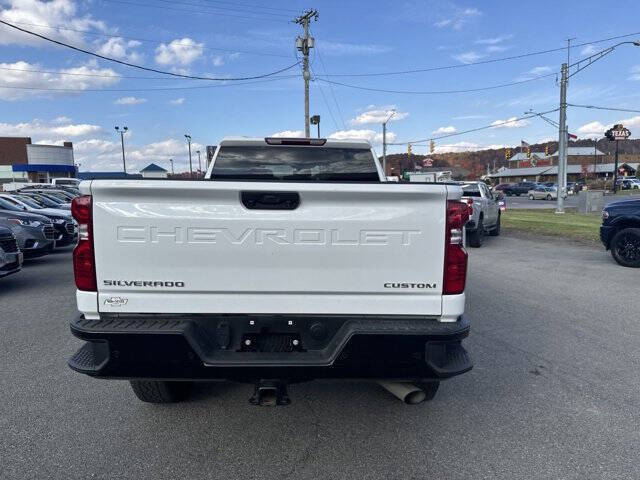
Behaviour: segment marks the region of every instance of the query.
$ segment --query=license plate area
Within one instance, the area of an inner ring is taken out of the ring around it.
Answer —
[[[272,333],[267,330],[256,333],[247,333],[243,334],[239,351],[244,352],[281,353],[300,352],[306,351],[303,347],[300,335],[297,333]]]

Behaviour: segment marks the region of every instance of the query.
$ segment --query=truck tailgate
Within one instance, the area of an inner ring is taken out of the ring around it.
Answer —
[[[448,186],[441,184],[382,184],[149,181],[105,181],[92,181],[93,220],[99,311],[114,313],[208,313],[415,315],[436,316],[441,315],[446,200]],[[298,192],[301,204],[293,210],[247,209],[241,201],[241,192]],[[459,188],[453,194],[459,198]]]

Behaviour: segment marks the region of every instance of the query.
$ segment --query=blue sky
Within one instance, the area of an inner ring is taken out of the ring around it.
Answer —
[[[225,77],[253,76],[278,70],[296,62],[294,42],[301,29],[289,20],[308,7],[318,8],[321,17],[311,25],[318,49],[312,50],[312,71],[317,77],[373,89],[405,91],[467,90],[520,81],[558,72],[567,50],[501,62],[413,74],[366,77],[324,77],[328,74],[353,74],[398,71],[471,63],[566,46],[568,36],[576,45],[640,31],[640,4],[636,1],[618,1],[610,8],[600,1],[456,2],[421,0],[389,2],[324,0],[311,3],[298,1],[220,0],[0,0],[0,19],[83,48],[151,68],[195,75]],[[184,133],[192,135],[195,150],[217,143],[224,135],[264,136],[284,132],[298,136],[303,129],[303,85],[299,66],[264,82],[245,84],[169,78],[87,56],[0,26],[0,135],[31,136],[35,142],[59,143],[73,140],[80,169],[111,170],[120,169],[120,144],[114,125],[130,127],[126,139],[128,163],[134,171],[153,161],[169,169],[169,158],[175,158],[176,170],[185,168],[188,156]],[[511,86],[471,93],[425,95],[366,91],[314,80],[311,85],[311,114],[320,114],[322,136],[368,138],[380,154],[380,121],[393,108],[397,112],[388,127],[390,141],[406,141],[462,131],[518,117],[531,108],[540,112],[557,108],[559,92],[554,75]],[[568,102],[640,110],[640,48],[627,45],[571,78]],[[536,118],[436,141],[437,151],[457,151],[557,139],[557,131],[550,125]],[[571,108],[568,114],[569,129],[583,138],[601,134],[609,124],[623,120],[632,131],[640,129],[640,114]],[[617,42],[609,41],[572,48],[572,62]],[[391,146],[389,152],[405,151],[405,146]],[[426,146],[415,146],[414,153],[426,153]]]

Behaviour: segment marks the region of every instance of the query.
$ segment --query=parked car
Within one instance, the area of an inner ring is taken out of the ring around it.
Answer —
[[[505,195],[509,196],[516,195],[514,196],[526,195],[531,190],[535,188],[538,184],[534,182],[521,182],[516,184],[512,184],[508,187],[504,188]]]
[[[636,178],[629,178],[630,185],[630,189],[640,189],[640,180]]]
[[[547,182],[540,184],[547,187],[556,187],[557,189],[557,185],[553,182]]]
[[[51,221],[47,217],[30,213],[7,210],[0,209],[0,225],[10,229],[14,234],[18,242],[19,248],[23,253],[25,258],[33,258],[45,255],[51,252],[55,247],[55,230]]]
[[[70,211],[70,204],[62,201],[56,198],[52,198],[44,194],[39,193],[30,191],[21,190],[20,194],[32,198],[42,205],[51,208],[64,209]]]
[[[500,207],[495,197],[484,182],[466,182],[461,183],[463,191],[462,201],[468,204],[470,208],[470,217],[465,226],[468,244],[472,247],[477,248],[482,246],[483,240],[485,233],[497,237],[500,233],[500,218],[501,212]]]
[[[530,200],[536,200],[540,199],[545,200],[550,200],[557,199],[557,189],[553,187],[543,186],[544,185],[539,185],[533,189],[528,192],[528,196]]]
[[[47,216],[53,223],[56,233],[56,247],[63,247],[74,243],[77,239],[78,233],[76,223],[71,214],[68,210],[60,209],[46,208],[41,206],[32,199],[26,196],[5,194],[0,194],[0,208],[17,211],[27,211],[33,213]]]
[[[0,226],[0,278],[21,271],[23,260],[23,253],[19,250],[16,238],[12,231],[8,228]]]
[[[504,190],[512,185],[511,183],[501,183],[495,186],[494,186],[492,190],[495,192],[504,192]]]
[[[603,209],[602,214],[603,221],[600,230],[600,238],[606,249],[611,251],[611,253],[616,262],[623,266],[636,268],[640,267],[640,199],[631,199],[613,202],[609,204]]]
[[[71,194],[71,193],[56,189],[30,189],[29,192],[35,193],[39,193],[45,195],[50,198],[54,199],[58,199],[62,202],[66,203],[70,203],[76,195]],[[23,190],[21,190],[17,193],[19,193]]]
[[[80,179],[74,178],[63,177],[59,178],[55,178],[51,179],[51,185],[58,187],[65,186],[78,187],[81,181]]]

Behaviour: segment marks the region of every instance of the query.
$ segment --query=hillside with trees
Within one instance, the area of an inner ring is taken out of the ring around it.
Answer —
[[[387,155],[387,170],[390,175],[402,175],[402,172],[419,170],[425,167],[425,160],[429,157],[432,161],[432,167],[453,169],[455,176],[468,179],[477,178],[486,173],[488,168],[492,170],[508,165],[505,156],[505,148],[486,150],[442,153],[427,155],[413,154],[409,155],[406,153]],[[603,152],[612,156],[615,152],[615,143],[605,139],[601,139],[596,142],[588,139],[569,141],[569,147],[594,147]],[[620,154],[637,156],[628,161],[640,162],[640,139],[620,141],[619,148]],[[554,154],[557,150],[558,141],[530,145],[531,152],[544,152],[547,146],[550,154]],[[519,147],[511,147],[511,152],[513,156],[520,150]]]

